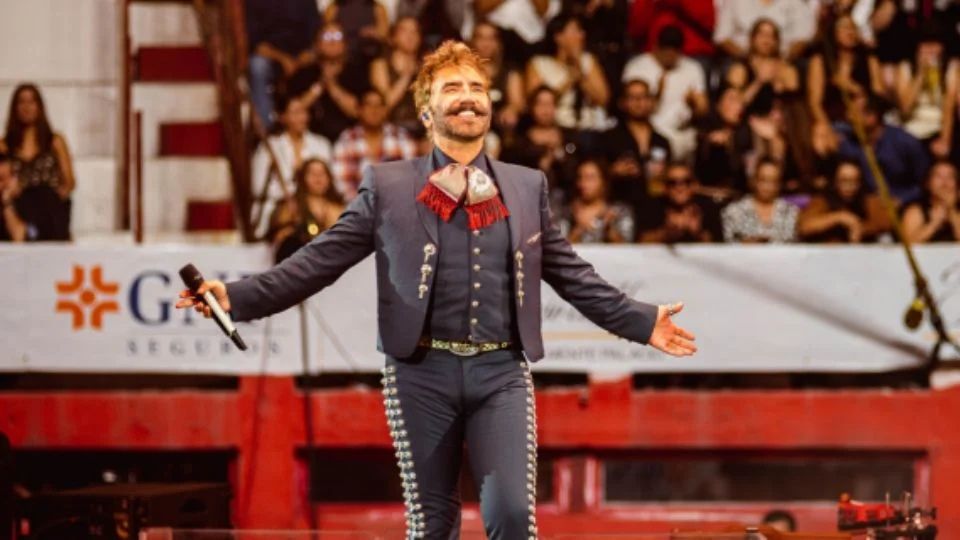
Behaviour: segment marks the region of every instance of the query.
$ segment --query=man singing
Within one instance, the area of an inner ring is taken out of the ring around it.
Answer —
[[[482,154],[484,137],[490,127],[491,104],[483,61],[463,43],[447,42],[426,57],[413,88],[416,105],[436,147],[428,157],[373,165],[366,170],[357,195],[336,224],[281,264],[261,274],[228,284],[207,280],[198,292],[211,291],[235,320],[246,321],[282,311],[326,287],[370,253],[375,253],[378,291],[379,348],[387,357],[382,379],[386,415],[399,463],[407,513],[407,538],[459,539],[460,501],[457,484],[464,443],[479,490],[481,512],[488,538],[496,540],[537,539],[535,511],[536,435],[533,387],[528,364],[542,358],[540,283],[542,278],[592,322],[616,335],[680,357],[695,353],[694,336],[670,321],[683,304],[655,306],[634,301],[599,277],[591,265],[580,258],[550,220],[546,180],[542,172],[497,161]],[[184,290],[177,307],[193,307],[209,317],[211,309]]]

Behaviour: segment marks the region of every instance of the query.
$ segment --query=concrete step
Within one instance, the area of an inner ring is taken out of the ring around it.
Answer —
[[[130,34],[133,50],[144,46],[167,45],[199,45],[202,40],[192,2],[131,2],[129,9]]]
[[[146,233],[151,234],[185,231],[186,227],[188,201],[224,202],[232,199],[232,188],[230,182],[229,166],[225,158],[155,158],[144,161],[144,228]]]
[[[211,83],[168,84],[162,83],[139,83],[134,85],[132,93],[132,109],[143,111],[143,149],[145,157],[158,157],[161,151],[161,124],[204,122],[216,122],[219,115],[216,87]]]

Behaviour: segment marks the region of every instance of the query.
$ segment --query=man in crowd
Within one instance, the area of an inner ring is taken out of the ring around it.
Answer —
[[[639,225],[641,242],[650,243],[697,243],[722,241],[723,233],[719,210],[709,199],[696,195],[698,183],[689,166],[679,162],[668,165],[664,181],[665,195],[649,201],[641,215]]]

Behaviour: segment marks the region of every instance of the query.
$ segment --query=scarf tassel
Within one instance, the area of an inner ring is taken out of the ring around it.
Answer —
[[[496,222],[509,216],[509,211],[503,203],[500,197],[494,197],[481,202],[470,205],[466,205],[464,208],[468,215],[468,225],[471,230],[475,230],[489,226]]]
[[[448,222],[459,204],[459,201],[451,198],[450,195],[429,181],[418,195],[416,200],[422,203],[443,219]]]

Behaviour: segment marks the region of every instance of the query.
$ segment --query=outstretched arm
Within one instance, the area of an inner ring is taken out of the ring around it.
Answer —
[[[335,282],[341,275],[372,252],[374,248],[374,229],[376,202],[372,170],[368,168],[361,183],[358,194],[334,225],[280,264],[266,271],[241,280],[225,284],[214,281],[205,282],[200,288],[199,293],[211,290],[225,310],[230,310],[233,320],[244,321],[260,318],[285,310]],[[209,317],[209,308],[194,299],[191,291],[183,291],[177,308],[193,307]]]
[[[660,350],[676,356],[685,356],[695,353],[694,335],[672,323],[671,316],[683,309],[681,304],[659,306],[635,301],[600,277],[592,265],[580,257],[551,220],[547,194],[547,184],[544,176],[541,191],[542,269],[543,279],[564,299],[595,324],[614,334],[629,340],[650,345]]]

